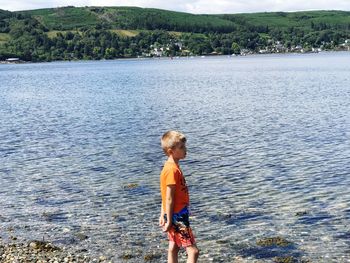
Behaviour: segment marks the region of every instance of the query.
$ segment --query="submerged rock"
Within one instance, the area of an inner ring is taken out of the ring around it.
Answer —
[[[133,258],[137,256],[131,253],[133,252],[126,252],[120,256],[121,259],[128,260]]]
[[[281,237],[271,237],[269,238],[264,238],[257,241],[257,245],[265,247],[266,246],[277,246],[284,247],[288,246],[292,244],[293,243]]]
[[[158,259],[162,258],[161,257],[161,254],[157,253],[148,253],[150,254],[146,254],[144,257],[144,260],[147,261],[152,261]]]
[[[66,221],[67,220],[67,216],[64,212],[58,211],[54,211],[56,212],[44,212],[42,213],[42,217],[48,222],[62,221]]]
[[[140,184],[135,183],[131,183],[126,185],[122,188],[127,189],[134,189],[140,186],[138,185]]]
[[[85,240],[89,238],[90,237],[86,235],[83,233],[79,232],[74,234],[75,238],[76,238],[81,241]]]
[[[228,240],[217,240],[216,243],[219,244],[227,244],[231,242]]]
[[[300,216],[304,216],[308,214],[306,211],[299,211],[301,212],[296,212],[295,216],[300,217]]]
[[[14,227],[11,226],[7,228],[7,231],[12,232],[14,232]]]
[[[276,257],[274,260],[275,263],[294,263],[298,262],[298,260],[291,256],[286,256],[288,257]]]
[[[274,262],[277,263],[311,263],[311,260],[307,259],[302,259],[291,256],[281,256],[283,257],[278,257],[274,258]]]

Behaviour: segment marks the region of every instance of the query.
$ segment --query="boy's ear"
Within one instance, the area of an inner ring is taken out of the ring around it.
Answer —
[[[173,152],[171,148],[170,148],[168,149],[167,150],[167,155],[169,156],[173,154]]]

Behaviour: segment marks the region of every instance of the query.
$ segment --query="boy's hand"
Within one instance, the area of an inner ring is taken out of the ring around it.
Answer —
[[[161,215],[159,218],[159,226],[163,227],[165,224],[164,216]]]
[[[164,224],[166,225],[163,226],[163,232],[168,232],[170,229],[172,225],[171,223],[169,224],[168,222]]]

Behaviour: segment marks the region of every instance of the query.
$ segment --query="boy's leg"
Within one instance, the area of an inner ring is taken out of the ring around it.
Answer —
[[[178,257],[179,247],[177,246],[175,242],[171,242],[170,240],[169,244],[168,253],[168,263],[178,263]]]
[[[199,251],[196,245],[195,244],[187,247],[186,248],[187,254],[188,256],[187,263],[196,263],[199,255]]]

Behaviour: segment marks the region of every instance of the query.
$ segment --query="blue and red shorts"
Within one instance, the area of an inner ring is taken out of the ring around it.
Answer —
[[[168,232],[168,237],[170,242],[174,242],[178,247],[181,247],[186,248],[187,247],[195,244],[195,240],[189,221],[189,212],[187,207],[184,207],[180,212],[176,213],[173,214],[172,219],[172,226],[170,230]],[[167,220],[166,215],[164,215],[165,221]]]

